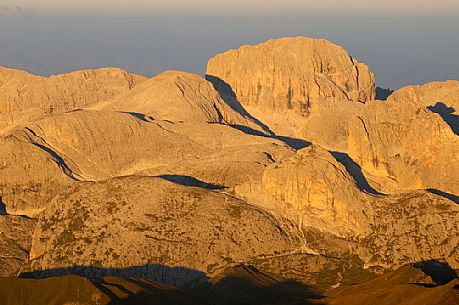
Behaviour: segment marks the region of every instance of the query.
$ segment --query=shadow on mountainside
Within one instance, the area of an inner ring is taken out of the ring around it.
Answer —
[[[428,192],[435,194],[450,200],[456,203],[457,204],[459,204],[459,196],[458,196],[448,193],[442,191],[437,189],[427,189]]]
[[[290,281],[280,282],[264,274],[252,267],[244,266],[240,266],[234,268],[217,281],[200,283],[180,289],[169,288],[166,292],[156,282],[141,280],[134,280],[130,279],[130,281],[142,287],[144,289],[137,293],[131,293],[127,298],[115,300],[109,305],[160,304],[181,304],[185,305],[198,304],[239,305],[307,305],[312,304],[311,300],[315,300],[315,304],[325,304],[316,302],[323,297],[310,287],[295,281]]]
[[[43,139],[36,134],[31,128],[26,127],[25,129],[29,132],[35,137],[43,141],[46,145],[42,144],[39,143],[34,140],[31,139],[30,143],[35,146],[39,148],[48,154],[56,163],[64,174],[68,176],[71,179],[75,181],[79,181],[79,180],[68,166],[63,158],[56,152],[50,147],[46,146],[47,144],[44,139]]]
[[[247,112],[238,100],[234,91],[231,86],[220,78],[210,75],[206,75],[206,79],[213,84],[216,91],[218,91],[222,99],[231,107],[240,114],[249,119],[254,121],[266,131],[268,131],[270,135],[269,137],[282,141],[293,149],[298,150],[309,146],[312,144],[305,140],[301,139],[277,135],[272,132],[269,127],[262,123]],[[348,172],[353,178],[359,189],[373,195],[385,195],[380,193],[370,186],[370,185],[362,172],[361,167],[350,158],[347,154],[339,152],[331,152],[337,161],[343,164]],[[267,136],[262,133],[245,126],[233,126],[232,127],[236,128],[248,134],[259,136]],[[385,94],[384,98],[386,99],[393,91],[389,89],[381,89],[381,94]]]
[[[136,293],[128,292],[126,298],[119,298],[111,296],[113,300],[109,305],[154,305],[191,305],[195,304],[206,305],[299,305],[325,304],[325,302],[320,302],[321,296],[309,287],[303,284],[295,282],[286,282],[264,285],[259,285],[248,279],[243,279],[236,277],[230,276],[222,279],[215,284],[209,284],[205,287],[200,287],[196,289],[162,289],[155,283],[139,280],[130,280],[130,282],[142,286],[143,290]],[[110,295],[106,291],[105,294]],[[314,303],[310,302],[314,299]]]
[[[135,112],[122,112],[120,113],[128,114],[135,117],[136,118],[141,120],[145,122],[150,122],[155,119],[151,116],[148,116],[144,114]]]
[[[194,300],[194,296],[186,290],[177,288],[171,285],[148,279],[136,279],[130,276],[126,272],[142,270],[148,266],[139,266],[123,269],[108,269],[93,267],[80,267],[46,270],[46,274],[55,275],[43,278],[43,274],[33,273],[24,274],[22,278],[0,278],[0,305],[51,305],[74,304],[102,305],[113,304],[121,305],[128,304],[139,305],[143,304],[168,305],[176,304],[191,305],[205,304]],[[184,268],[177,268],[155,265],[159,273],[155,277],[160,278],[165,271],[174,273],[178,270],[186,270],[187,274],[198,274],[207,280],[201,272]],[[126,277],[116,277],[108,275],[121,270]],[[82,276],[83,274],[91,275],[91,277]],[[93,272],[98,272],[97,278]],[[74,271],[78,268],[78,272]]]
[[[162,175],[158,176],[158,177],[171,182],[182,185],[187,186],[198,187],[207,189],[212,190],[222,190],[227,188],[227,187],[220,185],[209,183],[204,182],[193,177],[184,175],[177,175],[169,174],[167,175]]]
[[[278,135],[272,136],[272,137],[283,142],[292,148],[296,150],[298,150],[304,148],[305,148],[311,145],[311,142],[307,141],[302,139],[289,137],[285,136],[276,136]]]
[[[2,216],[9,215],[7,214],[6,205],[3,203],[1,195],[0,198],[0,216]]]
[[[161,265],[138,266],[125,268],[78,267],[56,269],[24,274],[19,278],[0,279],[0,297],[4,305],[16,305],[19,298],[22,305],[44,305],[73,304],[84,299],[94,299],[86,304],[133,305],[153,304],[158,305],[303,305],[325,305],[329,300],[334,304],[354,304],[347,302],[353,298],[369,298],[365,300],[360,300],[359,304],[376,304],[379,292],[392,290],[393,299],[399,299],[398,304],[409,304],[414,292],[421,292],[422,287],[429,289],[453,283],[457,277],[456,272],[446,263],[434,259],[413,264],[410,266],[421,270],[431,281],[403,267],[389,275],[384,274],[376,278],[359,280],[353,284],[343,286],[342,292],[334,296],[324,295],[308,285],[295,281],[280,281],[250,266],[243,265],[227,268],[217,277],[210,279],[202,272],[182,267],[169,267]],[[172,276],[177,277],[174,281],[183,284],[177,285],[162,281]],[[98,295],[106,300],[102,304],[93,298]],[[403,296],[399,296],[400,288],[407,293]],[[155,273],[142,273],[146,270],[154,271]],[[195,276],[190,282],[189,275]],[[386,300],[385,304],[395,304]],[[408,286],[419,287],[413,290]],[[29,281],[30,278],[39,280]]]
[[[125,278],[142,278],[160,282],[169,285],[179,286],[180,287],[198,281],[208,281],[205,273],[195,270],[183,267],[171,267],[158,264],[149,264],[149,265],[126,267],[127,268],[110,268],[94,266],[75,266],[42,270],[38,271],[24,272],[19,275],[20,278],[31,279],[41,279],[59,276],[75,275],[95,280],[102,279],[105,277],[110,276]]]
[[[269,126],[266,125],[246,111],[242,104],[238,101],[235,93],[230,85],[221,79],[217,77],[210,75],[206,75],[206,80],[212,83],[214,89],[218,92],[220,96],[233,110],[237,112],[245,118],[252,121],[263,129],[268,135],[261,133],[263,132],[258,131],[246,126],[235,125],[231,125],[232,127],[242,131],[247,134],[258,136],[261,136],[273,138],[279,140],[283,142],[292,148],[298,150],[309,146],[311,143],[302,139],[276,135],[273,131],[270,130]]]
[[[240,266],[231,269],[229,272],[225,272],[225,275],[215,283],[211,284],[206,284],[199,286],[194,289],[198,294],[204,296],[205,300],[213,304],[226,305],[286,305],[290,304],[303,305],[312,304],[313,299],[315,304],[326,304],[320,301],[323,297],[319,292],[304,284],[296,281],[278,281],[271,277],[250,266]]]
[[[450,267],[447,263],[436,260],[430,260],[426,261],[420,262],[413,264],[414,268],[420,269],[427,275],[438,285],[443,285],[447,284],[453,280],[457,278],[457,274],[455,270]]]
[[[395,91],[388,88],[383,88],[378,86],[378,87],[375,88],[375,99],[378,100],[382,101],[386,101],[391,94]]]
[[[173,286],[165,285],[156,281],[141,279],[132,279],[105,278],[100,281],[93,281],[93,284],[102,292],[109,297],[111,301],[106,305],[191,305],[202,305],[207,304],[200,299],[200,297],[183,289],[180,289]]]
[[[438,102],[433,106],[429,106],[427,107],[431,112],[439,114],[444,121],[449,125],[453,132],[457,135],[459,135],[459,115],[452,114],[456,111],[453,107],[449,107],[442,102]]]
[[[377,191],[373,188],[371,186],[368,182],[362,171],[360,166],[355,162],[353,160],[348,154],[340,152],[333,151],[331,153],[335,159],[339,162],[345,167],[347,171],[353,178],[356,184],[360,190],[368,193],[374,195],[385,195]]]
[[[209,280],[203,272],[181,267],[170,267],[159,265],[150,265],[125,268],[110,268],[77,266],[68,268],[53,269],[37,272],[25,273],[21,275],[21,279],[50,279],[68,281],[64,276],[75,275],[90,279],[92,284],[102,293],[110,299],[109,305],[141,305],[145,304],[166,305],[199,305],[211,304],[228,305],[290,305],[326,304],[320,301],[322,295],[311,287],[295,281],[279,281],[249,266],[240,266],[226,269],[218,280]],[[59,303],[43,303],[47,300],[54,299],[58,293],[55,289],[59,289],[59,300],[72,301],[76,300],[66,300],[66,294],[61,292],[62,288],[56,285],[39,294],[45,300],[25,300],[22,304],[41,304],[54,305]],[[82,288],[66,282],[62,283],[65,287],[69,296],[73,297]],[[37,289],[39,282],[32,283],[16,282],[21,285],[31,285],[30,289]],[[175,281],[183,284],[177,285],[164,280],[172,277],[177,277]],[[9,287],[6,297],[19,293]],[[148,275],[144,270],[156,270]],[[0,287],[0,295],[5,294]],[[77,282],[78,278],[73,278],[73,282]]]
[[[237,112],[245,118],[252,121],[258,125],[266,132],[270,135],[274,135],[274,134],[267,125],[264,124],[260,121],[247,112],[240,102],[238,101],[235,93],[230,85],[221,79],[217,77],[210,75],[205,75],[205,79],[211,83],[216,91],[218,92],[220,96],[233,110]]]
[[[307,141],[302,139],[289,137],[285,136],[280,136],[273,134],[271,135],[267,135],[257,130],[255,130],[247,126],[237,125],[232,124],[234,125],[230,125],[230,126],[243,132],[249,135],[264,137],[275,139],[276,139],[286,144],[292,148],[296,150],[302,149],[307,147],[311,145],[311,143]]]

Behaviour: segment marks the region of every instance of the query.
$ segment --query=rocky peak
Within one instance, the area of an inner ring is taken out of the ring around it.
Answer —
[[[305,114],[315,111],[326,101],[356,101],[365,102],[371,100],[375,97],[374,79],[367,66],[350,57],[343,48],[325,40],[301,37],[270,40],[257,46],[243,46],[236,50],[231,50],[218,55],[209,60],[206,73],[210,79],[218,79],[230,86],[241,103],[245,106],[253,106],[265,112],[282,112],[289,110]]]

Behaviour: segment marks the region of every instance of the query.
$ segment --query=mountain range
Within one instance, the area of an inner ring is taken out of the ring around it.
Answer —
[[[205,78],[188,72],[168,71],[149,78],[114,68],[81,71],[44,77],[17,70],[0,67],[0,277],[0,302],[4,304],[384,304],[457,304],[459,297],[457,273],[459,266],[459,114],[459,81],[454,80],[401,88],[378,101],[373,72],[339,46],[322,39],[297,37],[277,39],[221,53],[209,60]]]

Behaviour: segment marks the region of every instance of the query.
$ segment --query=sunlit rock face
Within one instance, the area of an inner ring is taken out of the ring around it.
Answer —
[[[367,291],[366,281],[386,295],[389,281],[398,301],[400,286],[420,294],[435,291],[449,299],[454,291],[455,269],[459,269],[459,184],[459,140],[457,131],[458,81],[452,81],[402,88],[383,101],[374,101],[374,80],[367,67],[349,56],[343,49],[324,40],[304,38],[285,38],[226,52],[209,61],[207,80],[196,74],[170,70],[148,79],[116,69],[82,71],[45,78],[9,69],[0,69],[0,276],[53,277],[47,280],[23,279],[1,280],[0,295],[15,298],[17,291],[59,287],[60,296],[76,304],[93,297],[101,305],[112,294],[117,296],[116,304],[165,294],[180,291],[163,283],[195,289],[198,295],[212,296],[212,304],[240,304],[241,296],[251,304],[261,301],[276,304],[267,291],[274,291],[276,296],[292,295],[293,286],[309,293],[310,286],[330,292],[326,297],[355,302],[365,298],[348,298],[353,289]],[[437,280],[424,281],[424,266],[435,268],[435,277],[447,275],[442,287],[422,287],[439,284]],[[305,293],[291,304],[305,301]],[[91,277],[91,281],[73,276],[69,274]],[[26,293],[33,300],[38,295]],[[288,287],[286,294],[278,289]]]
[[[316,111],[324,101],[358,101],[365,102],[373,99],[375,94],[373,74],[369,71],[368,67],[349,56],[344,49],[325,40],[298,37],[273,40],[254,46],[243,46],[237,50],[231,50],[216,56],[209,60],[206,74],[211,79],[215,77],[230,85],[238,100],[245,106],[253,106],[267,113],[291,110],[305,114]]]
[[[388,100],[397,103],[413,103],[417,105],[424,106],[430,111],[440,116],[450,127],[456,135],[459,135],[459,81],[455,80],[448,80],[450,81],[438,82],[433,82],[418,86],[410,86],[404,87],[396,91],[390,96]]]
[[[349,154],[362,168],[370,179],[375,180],[374,186],[383,192],[391,193],[404,190],[425,189],[437,189],[450,194],[459,195],[459,139],[443,119],[423,106],[416,103],[390,101],[386,103],[374,102],[367,104],[359,115],[353,118],[349,126],[349,135],[348,144]]]
[[[237,196],[269,211],[278,218],[284,220],[284,227],[289,223],[298,227],[300,232],[310,232],[316,230],[327,235],[329,240],[338,237],[342,242],[347,241],[347,251],[357,255],[364,262],[365,267],[379,270],[394,269],[404,265],[433,258],[444,261],[455,267],[459,265],[457,244],[459,240],[456,233],[459,229],[456,220],[459,216],[459,206],[449,199],[423,191],[405,192],[394,195],[371,194],[361,191],[343,166],[328,151],[314,145],[297,152],[295,156],[275,163],[268,166],[260,179],[250,181],[235,188]],[[334,247],[324,246],[327,242],[323,240],[317,241],[310,237],[311,233],[305,233],[303,243],[310,251],[337,255],[340,246],[335,242]]]
[[[0,134],[9,132],[16,127],[46,116],[60,113],[87,106],[112,98],[121,93],[132,89],[147,78],[138,75],[130,74],[120,69],[110,68],[77,71],[67,74],[55,75],[48,77],[37,76],[21,71],[0,67],[0,111]]]
[[[180,267],[195,271],[196,275],[211,274],[220,268],[260,257],[278,255],[289,251],[291,247],[288,235],[283,231],[271,215],[242,201],[220,193],[200,188],[181,186],[160,178],[146,177],[124,177],[96,183],[84,183],[63,193],[55,198],[40,217],[33,239],[30,257],[31,261],[28,271],[43,271],[48,275],[59,275],[67,269],[78,265],[80,270],[99,268],[95,275],[104,275],[112,269],[119,269],[118,275],[153,278],[161,278],[164,271],[160,266]],[[193,274],[178,274],[172,273],[167,281],[182,285],[184,280],[193,280]],[[123,274],[123,269],[131,269],[132,274]]]
[[[108,111],[81,110],[52,116],[34,122],[4,138],[0,138],[0,191],[8,213],[33,216],[41,212],[52,198],[73,184],[83,181],[98,181],[114,177],[132,175],[156,176],[160,175],[179,176],[189,176],[221,187],[234,186],[255,175],[260,175],[266,165],[294,153],[288,146],[278,140],[261,136],[252,136],[224,124],[209,124],[205,122],[185,123],[147,119],[131,113]]]
[[[412,102],[427,106],[434,106],[438,102],[444,103],[447,106],[456,108],[455,111],[459,108],[459,81],[455,80],[448,80],[450,81],[438,82],[433,82],[417,86],[407,86],[397,90],[391,94],[388,98],[389,101],[407,102]]]
[[[163,120],[175,122],[192,123],[219,123],[231,125],[243,126],[262,131],[262,129],[254,122],[240,114],[225,103],[210,83],[200,76],[195,74],[178,71],[166,71],[149,79],[133,89],[117,96],[110,100],[97,104],[91,108],[95,109],[110,110],[139,113],[157,120]]]
[[[343,48],[325,40],[298,37],[270,40],[257,46],[246,46],[220,54],[209,60],[207,68],[207,79],[211,81],[229,103],[240,104],[252,115],[268,126],[271,131],[279,135],[305,139],[333,150],[345,151],[347,143],[347,125],[350,118],[362,104],[373,99],[375,95],[374,77],[366,65],[349,56]]]
[[[358,188],[343,166],[328,152],[319,146],[311,146],[297,152],[296,156],[274,163],[266,168],[260,180],[256,181],[251,181],[236,187],[236,193],[240,196],[265,208],[273,211],[282,217],[289,219],[303,229],[314,228],[345,238],[363,235],[368,231],[368,220],[374,215],[368,199]]]

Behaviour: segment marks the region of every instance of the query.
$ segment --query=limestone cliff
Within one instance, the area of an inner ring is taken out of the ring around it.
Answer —
[[[303,229],[314,228],[343,237],[357,236],[366,233],[368,229],[366,218],[372,216],[372,210],[367,199],[347,173],[345,168],[329,153],[319,146],[312,146],[301,150],[293,157],[274,163],[266,168],[260,181],[250,181],[235,188],[236,194],[281,216],[290,219]]]
[[[111,110],[129,112],[133,112],[146,115],[158,120],[189,123],[219,123],[231,125],[245,126],[262,131],[262,129],[248,118],[244,117],[224,102],[209,82],[197,75],[189,73],[177,71],[166,71],[144,82],[132,90],[120,95],[109,101],[101,103],[91,108],[98,109]]]
[[[49,200],[69,185],[73,183],[74,180],[65,161],[40,139],[35,137],[27,129],[16,133],[4,139],[0,138],[0,195],[8,213],[33,216],[41,211]]]
[[[427,107],[430,111],[439,115],[450,127],[456,135],[459,135],[459,81],[451,80],[443,82],[435,82],[429,83],[419,86],[410,86],[404,87],[396,91],[389,97],[389,101],[399,103],[413,103]]]
[[[349,119],[359,108],[362,102],[369,101],[375,98],[374,78],[367,66],[350,57],[343,48],[325,40],[298,37],[270,40],[257,46],[246,46],[220,54],[209,60],[206,75],[229,104],[236,105],[240,104],[253,116],[268,126],[271,131],[279,135],[304,139],[334,150],[346,151],[347,147],[347,126]]]
[[[128,278],[143,277],[177,285],[206,280],[227,270],[251,270],[248,265],[255,266],[270,276],[328,288],[353,283],[369,276],[421,261],[439,260],[459,269],[459,204],[459,141],[456,131],[458,82],[452,81],[399,89],[386,102],[374,101],[374,78],[366,66],[351,58],[342,48],[323,40],[300,38],[285,38],[226,52],[209,61],[208,78],[219,91],[199,75],[169,70],[148,80],[117,69],[85,71],[44,78],[8,69],[0,69],[0,248],[0,276],[13,275],[22,270],[25,276],[40,277],[75,273],[93,277],[112,275]],[[269,279],[253,271],[258,278]],[[10,214],[28,215],[34,219]]]
[[[16,127],[48,115],[56,114],[87,106],[95,103],[109,99],[123,92],[128,91],[143,81],[145,77],[130,74],[120,69],[110,68],[78,71],[67,74],[54,75],[49,77],[36,76],[22,71],[0,67],[0,135],[6,133]]]
[[[33,123],[2,140],[0,148],[0,172],[2,179],[0,185],[1,193],[9,213],[33,215],[41,211],[49,200],[68,186],[80,181],[98,181],[113,177],[137,174],[152,175],[190,176],[222,187],[238,185],[253,175],[260,175],[266,165],[294,152],[280,141],[265,137],[248,135],[238,130],[225,125],[201,123],[178,123],[140,118],[134,114],[104,111],[75,111],[68,113],[51,116]]]
[[[362,168],[368,177],[377,182],[374,186],[383,192],[395,192],[412,189],[435,189],[455,195],[459,195],[459,139],[452,130],[440,117],[423,106],[415,103],[402,103],[390,101],[386,103],[375,102],[367,104],[359,115],[353,119],[349,126],[349,154]]]
[[[344,49],[325,40],[314,39],[301,37],[270,40],[257,46],[244,46],[237,50],[231,50],[221,54],[209,60],[206,73],[210,79],[216,78],[231,86],[239,102],[246,106],[251,106],[268,113],[290,110],[303,114],[316,111],[327,101],[368,101],[374,98],[375,94],[373,75],[366,66],[349,56]]]
[[[297,152],[296,156],[267,166],[261,179],[250,181],[235,188],[235,194],[243,199],[267,210],[280,219],[290,220],[292,224],[304,232],[304,243],[311,252],[326,254],[346,258],[346,247],[350,253],[357,254],[364,263],[365,268],[382,269],[394,269],[407,264],[430,259],[446,260],[454,267],[459,266],[458,239],[456,233],[459,229],[457,222],[459,215],[459,207],[450,200],[422,191],[383,196],[364,193],[359,190],[352,177],[347,173],[346,169],[327,152],[319,147],[313,146]],[[331,241],[330,235],[340,238],[346,245],[340,250],[335,241],[335,248],[323,245],[327,243],[323,240],[318,242],[313,236],[319,236],[323,233]]]
[[[438,82],[433,82],[417,86],[407,86],[397,90],[389,96],[388,101],[411,102],[426,106],[434,106],[437,102],[441,102],[450,107],[459,108],[459,81],[455,80],[448,80],[450,81]]]

